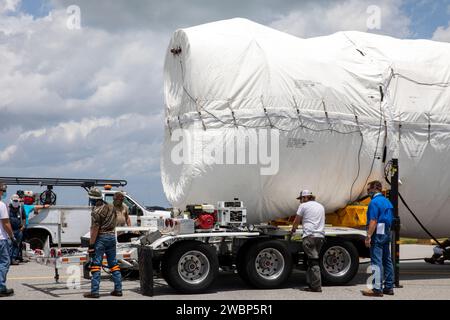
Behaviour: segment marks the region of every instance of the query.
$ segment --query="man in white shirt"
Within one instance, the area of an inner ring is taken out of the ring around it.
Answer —
[[[6,199],[6,195],[7,187],[5,183],[0,182],[0,297],[4,297],[14,295],[14,290],[6,288],[6,277],[9,270],[10,262],[10,250],[11,246],[9,242],[9,238],[16,243],[11,225],[9,220],[9,216],[6,204],[2,201]]]
[[[315,292],[322,292],[321,285],[321,273],[319,263],[319,254],[324,242],[325,236],[324,228],[325,226],[325,209],[321,204],[315,201],[315,196],[309,190],[303,190],[297,199],[300,200],[300,205],[297,212],[297,215],[294,221],[291,233],[295,233],[298,226],[301,223],[303,227],[302,243],[304,251],[307,256],[308,267],[306,276],[309,287],[301,289],[302,291]]]

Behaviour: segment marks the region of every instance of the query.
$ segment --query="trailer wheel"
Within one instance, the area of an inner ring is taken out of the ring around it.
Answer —
[[[359,256],[356,247],[350,241],[344,241],[328,240],[323,246],[319,260],[322,279],[324,284],[335,285],[344,285],[353,279],[357,272],[359,267]]]
[[[267,289],[277,288],[285,282],[291,274],[292,266],[292,258],[290,253],[286,246],[283,242],[276,240],[265,240],[256,242],[248,248],[247,253],[243,256],[244,262],[242,271],[245,275],[245,278],[248,283],[256,288]]]
[[[166,252],[162,265],[162,274],[168,284],[176,290],[183,293],[200,293],[206,291],[211,285],[218,275],[219,264],[215,249],[208,245],[197,241],[182,241],[179,245],[175,245],[173,248]]]
[[[48,238],[51,246],[51,238],[48,232],[39,229],[33,230],[34,229],[30,229],[26,231],[26,235],[24,240],[22,241],[29,243],[32,250],[39,249],[43,249],[48,236]]]

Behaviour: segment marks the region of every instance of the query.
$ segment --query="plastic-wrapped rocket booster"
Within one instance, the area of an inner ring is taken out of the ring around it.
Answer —
[[[389,37],[358,32],[340,32],[329,36],[306,39],[301,39],[243,19],[232,19],[175,31],[168,47],[164,70],[165,83],[166,121],[161,163],[162,182],[167,197],[173,206],[182,208],[189,203],[212,203],[237,197],[246,204],[249,222],[256,223],[294,214],[298,203],[295,199],[301,189],[311,189],[329,212],[341,208],[365,192],[367,182],[374,179],[384,180],[384,168],[392,157],[399,157],[402,195],[424,224],[438,237],[450,235],[450,96],[450,45],[426,40],[400,40]],[[404,235],[423,236],[423,232],[401,204],[402,231]]]

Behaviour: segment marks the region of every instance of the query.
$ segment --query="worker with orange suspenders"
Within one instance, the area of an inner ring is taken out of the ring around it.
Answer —
[[[115,234],[116,220],[116,213],[113,206],[103,201],[101,190],[92,187],[89,191],[89,197],[91,205],[93,206],[91,216],[91,226],[90,237],[89,254],[92,260],[91,267],[92,278],[91,281],[91,292],[83,295],[87,298],[99,298],[99,292],[103,255],[106,254],[109,269],[110,269],[114,283],[114,290],[110,294],[114,296],[122,296],[122,288],[120,268],[117,262],[116,255],[116,238]]]

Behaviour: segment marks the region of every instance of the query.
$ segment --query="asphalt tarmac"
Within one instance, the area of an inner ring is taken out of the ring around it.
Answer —
[[[138,279],[124,279],[123,284],[124,297],[111,297],[109,293],[113,288],[113,284],[108,275],[102,277],[101,290],[101,300],[119,300],[123,299],[138,300],[180,300],[240,300],[306,300],[310,299],[331,300],[343,300],[376,299],[393,300],[397,299],[406,300],[413,299],[436,300],[450,300],[450,260],[443,265],[432,265],[425,263],[422,259],[432,254],[432,246],[422,245],[401,245],[400,281],[403,288],[395,289],[395,295],[378,298],[363,297],[360,291],[367,288],[367,282],[370,275],[367,269],[369,265],[367,259],[361,263],[358,274],[348,285],[323,287],[323,293],[313,293],[303,292],[298,289],[305,286],[305,273],[298,271],[294,272],[288,282],[283,288],[271,290],[258,290],[250,288],[235,274],[230,272],[222,272],[208,293],[192,295],[180,295],[171,288],[161,279],[155,279],[154,297],[140,295],[140,284]],[[82,278],[81,267],[77,266],[65,267],[60,270],[60,282],[55,284],[53,268],[30,262],[16,266],[11,266],[8,276],[7,285],[15,290],[15,295],[1,300],[17,299],[28,300],[65,300],[84,299],[82,293],[90,291],[90,282]]]

